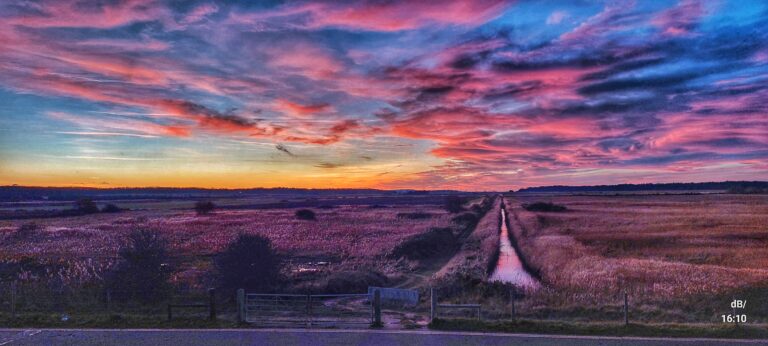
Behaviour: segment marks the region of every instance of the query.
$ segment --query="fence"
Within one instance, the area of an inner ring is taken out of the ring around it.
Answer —
[[[0,281],[0,320],[35,315],[70,317],[74,320],[92,320],[95,314],[110,317],[118,315],[162,321],[168,318],[168,305],[171,305],[171,318],[204,320],[212,318],[234,322],[238,320],[259,325],[330,326],[364,326],[380,323],[384,315],[388,324],[421,323],[429,321],[431,307],[432,317],[495,320],[521,319],[582,322],[637,323],[723,323],[722,315],[747,315],[747,323],[768,323],[768,290],[746,291],[742,294],[706,294],[673,300],[663,297],[642,296],[632,292],[566,292],[543,288],[535,292],[494,290],[477,288],[472,294],[452,296],[435,294],[434,306],[430,298],[422,297],[417,305],[383,304],[381,290],[372,290],[373,294],[323,295],[268,295],[243,292],[240,305],[235,294],[218,292],[212,297],[210,291],[199,289],[176,291],[168,298],[152,304],[126,298],[125,292],[105,290],[95,286],[73,288],[37,283]],[[733,308],[730,303],[739,299],[748,300],[746,306]],[[375,297],[378,291],[379,296],[378,305]]]
[[[207,309],[208,313],[208,319],[212,321],[216,320],[216,300],[215,289],[208,289],[209,297],[207,303],[184,303],[168,304],[167,307],[168,317],[168,321],[171,321],[173,318],[173,309],[176,308],[177,309],[182,308],[186,309],[195,308],[202,308]]]
[[[727,322],[728,316],[741,316],[738,322],[743,323],[743,316],[747,316],[747,323],[761,324],[768,322],[768,288],[761,290],[746,290],[741,294],[719,293],[698,293],[685,296],[671,298],[663,296],[643,296],[635,294],[630,290],[589,292],[562,291],[544,287],[537,290],[515,290],[508,287],[495,287],[479,285],[473,294],[452,294],[453,290],[446,290],[444,295],[439,295],[437,289],[433,290],[432,298],[428,299],[431,318],[450,319],[478,319],[498,321],[519,319],[545,321],[603,323],[614,325],[637,323],[711,323],[716,324]],[[748,300],[749,305],[743,303]]]
[[[72,288],[50,285],[37,282],[0,281],[0,316],[4,315],[13,318],[34,314],[59,315],[63,318],[80,315],[114,315],[118,314],[133,315],[158,319],[178,318],[214,319],[222,315],[234,315],[236,306],[232,296],[218,293],[214,290],[195,289],[175,290],[168,291],[163,297],[148,302],[141,296],[158,293],[153,291],[124,291],[91,286]]]
[[[264,325],[318,326],[337,325],[367,325],[381,323],[381,303],[380,292],[376,291],[372,294],[275,294],[247,293],[242,289],[237,292],[238,310],[238,319],[242,322]]]

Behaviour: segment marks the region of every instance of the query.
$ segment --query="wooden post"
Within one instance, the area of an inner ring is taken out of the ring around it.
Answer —
[[[516,314],[515,299],[516,301],[515,292],[515,288],[513,287],[511,291],[511,309],[512,319],[516,319]]]
[[[172,319],[172,306],[173,305],[169,304],[167,306],[167,317],[168,321],[171,321]]]
[[[381,294],[380,290],[376,289],[375,288],[373,296],[374,312],[374,325],[377,326],[381,326],[382,324],[381,313]]]
[[[214,321],[212,320],[216,320],[216,316],[215,297],[215,289],[211,287],[208,291],[209,295],[209,305],[208,303],[209,311],[209,320]]]
[[[236,298],[238,306],[238,322],[243,323],[246,321],[246,308],[245,293],[244,289],[238,289],[237,292],[237,296]]]
[[[437,298],[436,293],[434,288],[430,288],[431,309],[430,312],[430,320],[434,320],[437,316],[438,315],[437,308]]]
[[[628,325],[629,324],[628,313],[628,295],[626,289],[624,292],[624,319],[625,325]]]
[[[17,283],[18,282],[14,281],[10,283],[10,294],[11,298],[10,302],[11,306],[11,313],[12,317],[16,318],[16,311],[17,291]]]
[[[111,289],[107,289],[105,294],[105,298],[106,308],[108,312],[111,311]]]
[[[312,316],[311,295],[309,294],[307,294],[307,299],[306,297],[307,303],[307,327],[311,327],[312,323]]]

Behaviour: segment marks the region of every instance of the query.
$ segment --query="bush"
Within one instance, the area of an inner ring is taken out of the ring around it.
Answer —
[[[434,215],[433,214],[421,212],[414,212],[410,213],[398,213],[397,216],[398,218],[413,219],[426,219],[430,218]]]
[[[99,209],[95,202],[91,199],[87,198],[83,198],[75,201],[75,210],[82,214],[87,214],[98,213]]]
[[[167,243],[157,232],[146,229],[140,229],[133,232],[129,235],[127,244],[120,248],[119,253],[120,261],[111,273],[107,281],[107,287],[113,291],[113,295],[120,298],[136,300],[146,303],[158,302],[168,297],[170,290],[170,286],[168,282],[171,273],[167,248]]]
[[[466,199],[462,197],[458,196],[448,196],[445,201],[445,208],[448,212],[453,213],[458,213],[465,210],[463,205],[466,203]]]
[[[568,209],[564,206],[560,205],[549,202],[537,202],[529,204],[523,204],[521,205],[525,210],[535,212],[563,212]]]
[[[763,194],[768,192],[768,190],[762,188],[749,186],[745,186],[739,185],[740,186],[735,186],[728,189],[726,193],[737,194]]]
[[[198,201],[195,205],[195,210],[198,216],[199,215],[205,215],[209,214],[214,211],[216,207],[214,203],[210,201]]]
[[[117,206],[113,204],[108,204],[103,208],[102,208],[101,212],[106,213],[115,213],[123,211]]]
[[[37,258],[25,256],[17,259],[12,259],[0,260],[0,282],[5,281],[11,281],[18,280],[21,273],[25,273],[25,275],[40,276],[44,276],[48,274],[51,266],[39,262],[41,260]]]
[[[226,290],[235,290],[241,288],[263,292],[271,289],[278,283],[280,276],[279,258],[272,246],[268,238],[258,235],[240,234],[236,240],[229,244],[227,248],[214,259],[220,287]]]
[[[451,218],[452,222],[456,223],[463,226],[474,226],[479,221],[479,217],[478,214],[471,212],[465,212]]]
[[[388,256],[390,258],[399,258],[403,257],[414,260],[423,259],[444,252],[453,251],[456,245],[456,239],[451,228],[433,228],[426,232],[412,236],[397,245]]]
[[[380,287],[388,285],[388,278],[384,275],[376,271],[370,270],[367,271],[359,270],[357,271],[343,271],[334,273],[329,276],[327,280],[325,290],[329,293],[366,293],[369,286],[375,286]]]
[[[23,239],[28,239],[35,235],[39,229],[39,227],[36,223],[30,222],[32,223],[26,223],[20,226],[14,235],[15,237]]]
[[[302,220],[316,220],[316,217],[315,212],[309,209],[300,209],[295,212],[295,216],[299,219]]]

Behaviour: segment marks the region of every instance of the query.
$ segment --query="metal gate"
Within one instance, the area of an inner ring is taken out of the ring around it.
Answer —
[[[242,289],[238,293],[238,301],[241,321],[262,325],[271,325],[306,326],[369,325],[373,322],[373,316],[372,295],[366,294],[321,294],[309,295],[287,294],[270,294],[248,293],[248,295]]]

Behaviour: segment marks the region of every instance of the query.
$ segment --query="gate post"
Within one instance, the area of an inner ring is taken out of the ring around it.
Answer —
[[[106,308],[108,312],[111,311],[112,305],[111,300],[111,289],[107,288],[109,289],[106,289],[106,298],[105,296],[106,304]]]
[[[515,296],[516,290],[514,286],[513,287],[510,294],[511,305],[512,319],[516,319],[516,312],[515,301],[516,297]]]
[[[373,293],[374,319],[374,326],[381,326],[382,324],[381,313],[381,294],[380,290],[376,289]]]
[[[211,287],[208,291],[209,295],[209,305],[208,303],[209,309],[209,320],[214,321],[216,318],[215,295],[215,289]]]
[[[238,322],[242,323],[246,322],[246,309],[245,290],[243,289],[238,289],[237,292],[237,297],[236,297],[238,308]]]
[[[437,316],[437,297],[435,291],[435,289],[431,287],[430,290],[431,307],[430,314],[430,320],[434,320]]]
[[[307,327],[311,329],[312,323],[312,298],[311,294],[307,294],[306,298],[307,302],[307,308],[306,306],[307,316]]]
[[[626,289],[624,292],[624,321],[625,325],[628,325],[629,324],[628,313],[628,295]]]
[[[10,284],[10,296],[11,314],[14,319],[16,317],[16,313],[17,291],[17,281],[12,281]]]

